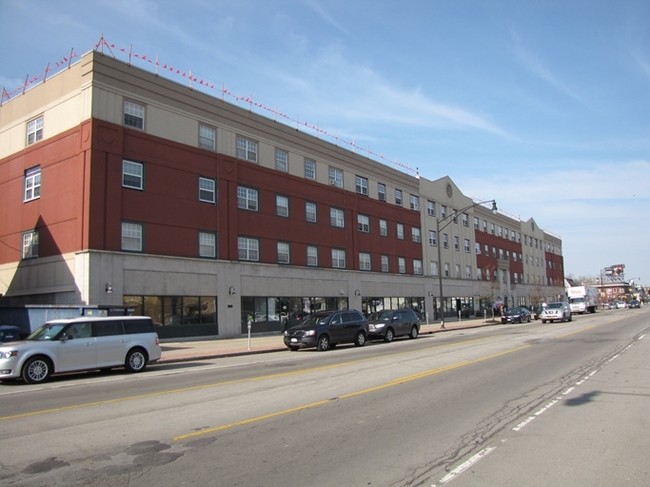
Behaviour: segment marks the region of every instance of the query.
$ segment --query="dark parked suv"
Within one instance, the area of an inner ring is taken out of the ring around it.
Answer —
[[[386,310],[373,317],[369,323],[369,338],[380,338],[387,342],[391,342],[395,336],[407,335],[412,339],[417,338],[420,328],[420,322],[418,317],[412,309],[400,309],[396,310]]]
[[[368,322],[361,312],[354,310],[335,310],[331,311],[320,311],[308,316],[299,324],[290,328],[284,332],[284,343],[290,350],[295,351],[301,348],[315,347],[319,350],[324,351],[335,346],[340,343],[353,343],[357,346],[364,346],[368,335]]]

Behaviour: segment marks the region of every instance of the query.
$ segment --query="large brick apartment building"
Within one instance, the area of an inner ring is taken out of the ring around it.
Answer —
[[[264,116],[93,51],[82,56],[79,62],[0,106],[0,305],[40,304],[45,305],[86,304],[127,307],[154,317],[162,337],[199,336],[239,336],[252,318],[252,332],[280,331],[287,319],[311,310],[348,307],[371,311],[407,306],[436,321],[441,300],[445,314],[454,317],[459,311],[476,314],[502,301],[507,305],[532,304],[562,295],[564,278],[561,239],[537,227],[535,220],[519,221],[466,197],[448,176],[432,181],[406,173]],[[439,272],[445,287],[440,300]]]

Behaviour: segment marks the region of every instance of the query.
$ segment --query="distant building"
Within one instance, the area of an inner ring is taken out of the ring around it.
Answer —
[[[499,300],[508,306],[539,303],[563,292],[564,271],[561,239],[539,228],[533,219],[519,221],[470,200],[448,176],[432,181],[410,175],[273,120],[101,54],[90,51],[80,61],[0,106],[0,302],[6,305],[65,305],[122,306],[153,317],[162,337],[207,336],[240,336],[251,320],[253,333],[279,330],[308,311],[330,308],[356,307],[367,313],[385,308],[410,307],[434,321],[439,301],[438,275],[442,272],[445,315],[480,314]]]

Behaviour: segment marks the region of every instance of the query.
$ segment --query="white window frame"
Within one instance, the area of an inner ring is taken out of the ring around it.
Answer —
[[[472,278],[472,269],[470,265],[465,265],[465,279],[471,280]]]
[[[306,221],[312,223],[316,223],[317,221],[317,204],[314,202],[307,201],[306,203],[305,201],[305,217]]]
[[[467,213],[463,213],[462,216],[462,223],[464,227],[468,227],[469,229],[469,216]]]
[[[336,208],[330,208],[330,225],[334,227],[341,228],[345,228],[344,212],[342,209]]]
[[[404,240],[404,225],[401,223],[397,223],[396,226],[396,235],[397,239],[402,240]]]
[[[359,269],[362,271],[371,271],[371,257],[369,253],[364,252],[360,252],[359,255]]]
[[[280,148],[275,148],[275,169],[284,172],[288,172],[289,168],[289,155],[288,151]]]
[[[435,217],[435,207],[436,203],[435,202],[431,200],[427,200],[427,215],[432,216],[430,217]]]
[[[386,201],[386,185],[383,183],[378,183],[377,188],[377,196],[379,201]]]
[[[22,259],[38,258],[39,254],[39,233],[36,229],[22,233]]]
[[[238,239],[238,259],[242,261],[259,261],[260,252],[259,245],[259,240],[254,238],[244,237],[239,236]]]
[[[276,195],[276,215],[281,217],[288,218],[289,216],[289,198],[284,195]]]
[[[122,221],[121,226],[121,250],[131,252],[143,252],[143,225],[139,223]]]
[[[331,249],[332,268],[345,269],[346,267],[346,259],[345,250],[341,249]]]
[[[362,176],[356,175],[355,178],[355,187],[356,193],[368,196],[368,178]]]
[[[40,198],[41,192],[42,171],[40,166],[36,166],[26,170],[24,176],[24,183],[23,202],[31,201]]]
[[[254,140],[241,136],[236,136],[236,154],[237,158],[251,162],[256,163],[258,162],[258,142]]]
[[[344,188],[344,176],[343,171],[337,168],[329,166],[328,171],[328,176],[329,184],[335,186],[339,188]]]
[[[470,239],[464,239],[464,250],[466,253],[470,253],[471,248],[470,245]]]
[[[289,242],[280,241],[282,242],[277,242],[277,262],[280,264],[290,264],[290,246]]]
[[[316,161],[312,159],[305,158],[304,161],[304,178],[312,180],[316,180]]]
[[[145,119],[146,109],[144,105],[130,100],[124,100],[123,107],[123,125],[129,127],[144,130],[145,126]]]
[[[430,247],[431,246],[437,246],[437,234],[435,230],[429,230],[429,235],[428,239]]]
[[[387,220],[381,219],[379,221],[379,235],[384,237],[388,235],[388,227]]]
[[[439,272],[438,266],[438,262],[436,261],[430,261],[430,274],[437,277]]]
[[[216,258],[216,233],[212,232],[207,232],[199,231],[198,236],[199,253],[199,257],[210,258]]]
[[[403,195],[402,190],[398,189],[396,189],[394,190],[395,200],[395,204],[399,206],[402,206],[403,204]]]
[[[318,265],[318,247],[314,246],[307,246],[306,251],[307,262],[307,266],[313,267],[317,267]]]
[[[43,115],[41,115],[27,122],[26,127],[26,144],[30,145],[43,139],[43,130],[44,120]]]
[[[144,190],[144,164],[139,162],[123,159],[122,178],[122,187],[131,189]]]
[[[386,255],[381,255],[381,272],[388,272],[390,271],[389,264],[389,257]]]
[[[199,124],[199,129],[198,134],[199,138],[198,143],[199,147],[205,149],[213,151],[217,150],[216,149],[216,128],[203,124]]]
[[[413,262],[413,274],[416,275],[423,275],[423,268],[422,261],[419,259],[414,259]]]
[[[420,207],[419,198],[417,195],[410,194],[409,199],[409,205],[411,210],[414,210],[419,211]]]
[[[398,257],[398,273],[401,274],[405,274],[406,272],[406,259],[403,257]]]
[[[259,211],[259,194],[257,190],[243,186],[237,186],[237,204],[238,208],[250,211]]]
[[[216,204],[216,181],[211,178],[201,177],[201,175],[198,179],[198,183],[199,201],[207,203]]]
[[[460,247],[459,241],[459,237],[458,236],[454,236],[453,238],[454,242],[454,250],[459,251]]]
[[[365,233],[369,233],[370,231],[370,220],[368,216],[366,215],[359,214],[357,215],[358,223],[358,230],[361,232]]]
[[[421,232],[420,228],[416,227],[413,227],[411,228],[412,232],[412,241],[416,243],[421,243]]]

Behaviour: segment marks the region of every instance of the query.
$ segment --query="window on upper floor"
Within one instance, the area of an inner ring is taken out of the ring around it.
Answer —
[[[275,148],[275,166],[276,170],[284,172],[288,172],[288,168],[289,154],[285,149]]]
[[[379,222],[379,235],[382,236],[387,236],[388,234],[388,230],[387,221],[383,219],[380,219]]]
[[[437,234],[435,230],[429,230],[429,235],[428,239],[430,247],[431,246],[437,246]]]
[[[430,274],[433,276],[438,276],[438,262],[436,261],[430,261]]]
[[[475,244],[475,253],[478,255],[482,254],[481,253],[481,244],[477,242]]]
[[[139,129],[144,131],[145,123],[145,106],[141,104],[131,101],[125,99],[123,106],[124,116],[123,121],[124,125],[130,127]]]
[[[480,225],[479,224],[479,219],[478,217],[474,217],[473,219],[474,223],[474,228],[475,230],[479,230]]]
[[[346,269],[346,255],[345,250],[339,249],[332,249],[331,252],[332,267],[337,268]]]
[[[454,236],[453,238],[454,242],[454,249],[457,251],[459,251],[459,238],[458,236]]]
[[[44,119],[42,115],[38,117],[27,122],[26,129],[26,142],[28,146],[34,143],[43,139],[43,123]]]
[[[307,265],[310,266],[314,267],[318,266],[318,248],[315,246],[307,246],[306,249]]]
[[[246,160],[252,162],[258,162],[258,142],[241,136],[237,136],[236,141],[236,157],[240,159]]]
[[[199,177],[198,181],[199,201],[209,203],[216,203],[216,181],[211,178]]]
[[[198,232],[198,238],[199,256],[206,258],[216,258],[217,253],[216,250],[216,243],[217,241],[215,232]]]
[[[448,234],[444,233],[443,236],[443,248],[447,249],[449,247],[449,243]]]
[[[342,209],[334,208],[330,208],[330,225],[334,227],[344,228],[345,225],[344,220],[344,212]]]
[[[355,189],[356,193],[361,194],[367,196],[368,194],[368,179],[364,177],[358,175],[356,176],[355,177]]]
[[[259,240],[254,238],[242,237],[238,237],[238,256],[239,260],[248,261],[259,261],[260,252],[259,245]]]
[[[427,206],[427,214],[430,216],[435,217],[435,202],[428,199],[426,204]]]
[[[444,220],[447,216],[447,206],[445,205],[441,205],[440,208],[440,220]]]
[[[369,253],[362,252],[360,253],[359,254],[359,269],[363,271],[371,271],[371,257]]]
[[[23,201],[25,202],[40,198],[41,192],[41,167],[37,166],[26,170],[24,176],[24,184]]]
[[[406,273],[406,259],[403,257],[398,257],[398,273],[402,274]]]
[[[142,163],[127,160],[123,160],[122,181],[122,187],[141,190],[144,190],[144,167]]]
[[[39,256],[39,232],[36,230],[30,230],[22,234],[22,259],[35,258]]]
[[[467,265],[465,267],[465,279],[472,279],[472,277],[471,266]]]
[[[464,251],[467,253],[471,252],[470,251],[470,240],[468,239],[464,239]]]
[[[467,213],[463,213],[462,216],[462,223],[464,227],[469,227],[469,216]]]
[[[409,206],[411,210],[414,210],[419,211],[420,207],[419,197],[416,195],[410,194],[409,199]]]
[[[329,180],[329,184],[341,188],[345,187],[344,186],[343,172],[339,169],[333,167],[329,167],[328,172]]]
[[[317,222],[317,207],[316,203],[307,201],[305,204],[305,217],[307,222],[309,222],[313,223]]]
[[[359,214],[357,217],[358,217],[358,231],[366,233],[370,232],[370,221],[368,216]]]
[[[316,163],[314,160],[310,159],[304,159],[304,176],[306,179],[315,180],[316,178]]]
[[[422,261],[418,259],[414,259],[413,262],[413,274],[416,275],[421,275],[423,274],[423,270]]]
[[[381,272],[389,272],[389,259],[387,255],[381,255],[380,259],[381,263]]]
[[[199,124],[199,147],[205,149],[216,151],[216,129],[213,127],[201,124]]]
[[[396,226],[396,233],[397,239],[403,240],[404,238],[404,225],[400,223],[397,223]]]
[[[411,228],[412,234],[412,242],[419,243],[421,242],[421,232],[420,228],[414,227]]]
[[[248,210],[254,211],[258,211],[259,207],[258,200],[258,191],[254,189],[241,186],[238,186],[237,190],[238,208]]]
[[[399,206],[402,206],[403,202],[402,190],[396,188],[394,193],[395,195],[395,204]]]
[[[386,201],[386,185],[383,183],[378,183],[377,188],[378,193],[377,196],[379,201]]]
[[[289,197],[282,195],[276,195],[276,214],[281,217],[289,217]]]
[[[281,264],[290,264],[290,244],[287,242],[277,242],[277,262]]]
[[[143,225],[139,223],[129,222],[122,222],[121,227],[121,251],[142,252],[143,248]]]

